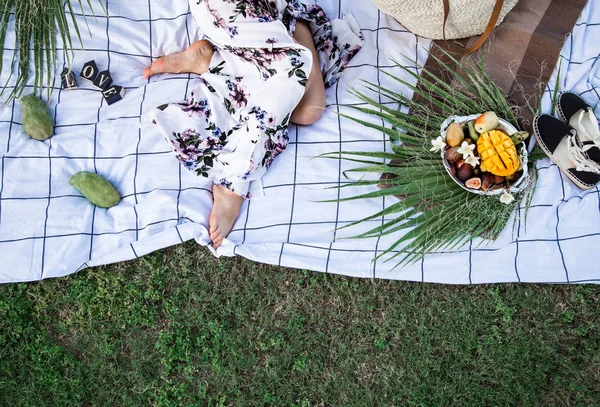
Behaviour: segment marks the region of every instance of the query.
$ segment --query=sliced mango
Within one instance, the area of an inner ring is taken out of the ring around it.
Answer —
[[[508,135],[498,130],[491,130],[482,134],[477,142],[477,150],[481,160],[480,169],[491,173],[495,175],[504,176],[508,176],[516,172],[519,167],[519,160],[515,145]]]

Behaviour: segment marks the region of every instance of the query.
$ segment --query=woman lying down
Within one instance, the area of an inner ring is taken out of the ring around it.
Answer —
[[[212,181],[213,205],[209,220],[209,232],[213,247],[218,248],[231,231],[244,199],[249,199],[249,183],[263,176],[275,158],[288,145],[288,123],[310,125],[319,119],[325,109],[325,86],[332,85],[362,45],[362,38],[354,20],[349,16],[343,21],[337,20],[332,23],[318,5],[295,0],[190,0],[191,14],[207,38],[193,43],[187,50],[159,58],[143,71],[144,78],[160,73],[195,73],[201,75],[201,80],[184,103],[173,103],[162,106],[151,114],[153,122],[157,124],[184,168]]]

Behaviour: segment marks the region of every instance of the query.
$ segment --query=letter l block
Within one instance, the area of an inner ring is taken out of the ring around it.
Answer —
[[[69,68],[65,67],[61,73],[61,80],[62,88],[66,90],[74,89],[78,87],[76,79],[74,74]]]

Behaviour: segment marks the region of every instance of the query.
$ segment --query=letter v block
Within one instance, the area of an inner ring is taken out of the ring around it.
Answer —
[[[80,77],[89,81],[94,82],[94,81],[99,70],[94,60],[92,60],[85,63],[80,74]]]
[[[61,73],[61,78],[62,88],[66,90],[74,89],[78,87],[76,79],[74,73],[69,68],[65,67]]]
[[[114,85],[102,91],[102,93],[108,105],[111,105],[116,102],[120,100],[124,97],[125,93],[125,89],[123,87],[116,85]]]
[[[106,70],[99,73],[98,74],[96,78],[93,82],[95,86],[103,90],[105,90],[112,84],[113,80],[111,75],[109,71],[107,70]]]

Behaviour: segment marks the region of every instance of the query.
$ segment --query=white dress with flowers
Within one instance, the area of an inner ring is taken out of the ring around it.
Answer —
[[[152,120],[162,131],[178,159],[185,168],[222,186],[226,187],[245,198],[249,198],[249,182],[262,177],[275,157],[285,149],[288,143],[288,125],[291,113],[302,98],[312,64],[312,53],[292,39],[297,19],[307,20],[310,24],[326,86],[333,84],[364,42],[352,17],[332,25],[320,6],[296,0],[190,0],[191,11],[196,21],[215,49],[208,71],[201,75],[201,82],[191,91],[189,99],[183,102],[164,105],[151,113]]]

